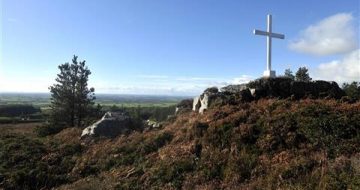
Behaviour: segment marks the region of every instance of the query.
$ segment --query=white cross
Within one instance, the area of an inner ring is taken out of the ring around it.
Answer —
[[[255,28],[254,33],[256,35],[260,35],[267,36],[267,69],[268,70],[264,71],[264,77],[268,77],[272,78],[276,77],[275,71],[272,71],[271,68],[271,48],[272,38],[276,38],[283,39],[285,38],[285,35],[282,34],[272,33],[272,17],[269,13],[267,16],[267,31],[256,30]]]

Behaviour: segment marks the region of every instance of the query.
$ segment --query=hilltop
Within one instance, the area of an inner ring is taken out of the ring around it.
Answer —
[[[80,141],[81,129],[75,128],[68,128],[55,135],[44,138],[35,138],[30,135],[11,132],[2,133],[0,143],[1,174],[0,181],[5,188],[29,187],[29,189],[36,189],[40,187],[62,189],[360,189],[360,101],[352,102],[323,95],[316,97],[312,96],[280,98],[274,96],[254,98],[250,101],[217,101],[201,113],[188,109],[184,109],[163,123],[163,128],[146,131],[137,131],[114,138],[97,138],[89,142]]]

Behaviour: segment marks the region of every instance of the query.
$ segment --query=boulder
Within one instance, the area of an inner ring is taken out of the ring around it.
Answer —
[[[331,82],[323,81],[322,81],[319,80],[314,82],[316,90],[317,88],[319,92],[319,96],[322,93],[324,93],[328,95],[328,96],[332,98],[339,99],[347,94],[340,88],[336,82],[332,81]]]
[[[291,93],[295,99],[299,99],[305,97],[305,96],[309,91],[311,89],[309,84],[308,86],[306,82],[298,81],[294,81],[291,83],[291,87],[290,89]]]
[[[205,93],[211,94],[215,94],[219,92],[219,91],[217,87],[209,87],[211,88],[207,88],[204,92]]]
[[[205,93],[202,95],[202,98],[200,98],[200,104],[199,113],[203,113],[204,111],[208,109],[210,103],[209,102],[209,95]]]
[[[146,125],[149,126],[147,127],[151,129],[156,128],[161,128],[162,126],[162,124],[158,122],[148,119],[147,121],[146,119]]]
[[[248,89],[249,88],[245,85],[247,84],[240,84],[238,85],[229,85],[221,88],[221,92],[229,92],[235,94],[235,93],[239,93],[244,90]]]
[[[183,100],[179,103],[177,105],[175,111],[175,115],[181,113],[187,112],[192,110],[193,106],[193,100],[189,99],[184,99],[186,100]]]
[[[252,88],[250,89],[251,95],[253,98],[253,99],[257,100],[263,97],[266,97],[266,90],[262,88]]]
[[[125,112],[108,112],[104,114],[104,115],[101,119],[90,126],[86,127],[82,132],[81,138],[92,137],[102,136],[109,137],[115,137],[119,135],[120,134],[124,134],[130,132],[132,129],[132,124],[130,116]]]
[[[221,95],[217,87],[210,87],[212,88],[207,88],[204,92],[204,93],[200,95],[199,99],[200,105],[199,110],[198,108],[199,113],[202,113],[209,108],[211,104],[214,104],[212,103],[217,101],[215,100],[221,101],[220,95]]]
[[[253,100],[254,99],[251,92],[249,88],[245,88],[243,89],[238,92],[239,100],[243,102],[248,102]]]
[[[207,89],[199,96],[194,98],[193,101],[193,105],[192,110],[197,112],[202,113],[209,107],[211,101],[213,101],[216,97],[219,92],[218,88],[216,87],[212,87]]]
[[[198,97],[194,97],[193,101],[193,105],[192,110],[194,111],[198,111],[201,105],[200,100],[200,96],[196,96]]]
[[[253,100],[253,96],[251,94],[250,89],[243,85],[231,85],[229,86],[223,87],[220,92],[216,87],[212,87],[207,89],[199,96],[194,98],[193,103],[193,111],[195,111],[201,113],[212,107],[214,107],[229,104],[233,105],[238,103],[251,101]]]
[[[252,95],[255,99],[266,98],[284,98],[293,97],[296,99],[307,97],[318,98],[326,98],[324,97],[334,98],[338,99],[345,95],[344,90],[340,89],[336,82],[320,81],[311,81],[307,82],[299,81],[293,81],[292,79],[284,77],[280,77],[276,78],[262,78],[252,81],[247,85],[250,89]]]
[[[249,82],[247,86],[251,89],[251,93],[255,99],[257,99],[267,97],[273,98],[276,97],[285,98],[291,96],[290,89],[292,79],[285,77],[279,77],[275,78],[262,78]]]

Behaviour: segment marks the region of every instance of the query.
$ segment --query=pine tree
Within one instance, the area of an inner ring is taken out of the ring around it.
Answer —
[[[71,81],[70,76],[70,63],[66,63],[59,66],[58,67],[60,71],[60,72],[57,76],[56,80],[57,84],[52,85],[54,86],[49,87],[51,94],[51,106],[50,104],[51,109],[50,122],[52,126],[57,127],[63,126],[69,123],[71,123],[71,114],[68,114],[71,107],[70,99],[71,95],[71,90],[70,86]]]
[[[351,98],[359,100],[360,98],[360,81],[359,83],[355,81],[353,81],[353,82],[349,84],[350,83],[343,83],[342,87],[348,97],[349,96]]]
[[[305,67],[300,67],[296,73],[295,77],[296,81],[308,82],[312,80],[312,77],[311,79],[308,73],[308,69]]]
[[[284,73],[284,76],[292,79],[293,81],[295,78],[295,76],[294,76],[292,71],[290,69],[286,69]]]
[[[94,108],[93,107],[95,98],[94,93],[94,88],[90,88],[90,89],[87,87],[88,83],[88,77],[91,73],[89,69],[85,66],[85,61],[83,61],[79,63],[78,81],[76,85],[76,95],[75,93],[76,101],[76,108],[77,122],[77,126],[80,127],[83,125],[84,118],[88,115],[91,115]]]
[[[56,81],[57,83],[49,87],[51,94],[51,114],[50,121],[51,125],[58,127],[63,127],[67,126],[74,127],[74,126],[81,127],[83,126],[84,120],[91,112],[95,97],[94,92],[94,88],[88,88],[88,78],[91,73],[89,69],[85,65],[85,61],[78,62],[77,59],[78,57],[74,55],[73,59],[71,64],[67,63],[63,64],[59,66],[60,72],[57,76]]]

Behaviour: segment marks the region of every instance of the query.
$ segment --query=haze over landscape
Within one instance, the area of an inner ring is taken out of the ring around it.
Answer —
[[[359,0],[335,1],[294,1],[289,4],[286,0],[275,1],[271,3],[247,1],[129,1],[111,1],[79,0],[75,1],[49,0],[30,1],[26,0],[1,0],[0,92],[48,92],[48,87],[53,84],[58,71],[57,66],[65,62],[70,62],[73,54],[78,55],[80,60],[85,60],[92,73],[88,85],[94,87],[97,93],[170,95],[197,95],[208,87],[242,83],[260,77],[265,69],[266,53],[265,38],[252,35],[252,29],[266,29],[266,14],[273,14],[273,31],[285,34],[286,39],[273,41],[273,68],[280,75],[287,67],[294,71],[301,66],[307,66],[313,79],[334,80],[339,83],[358,80],[360,75],[359,52]]]

